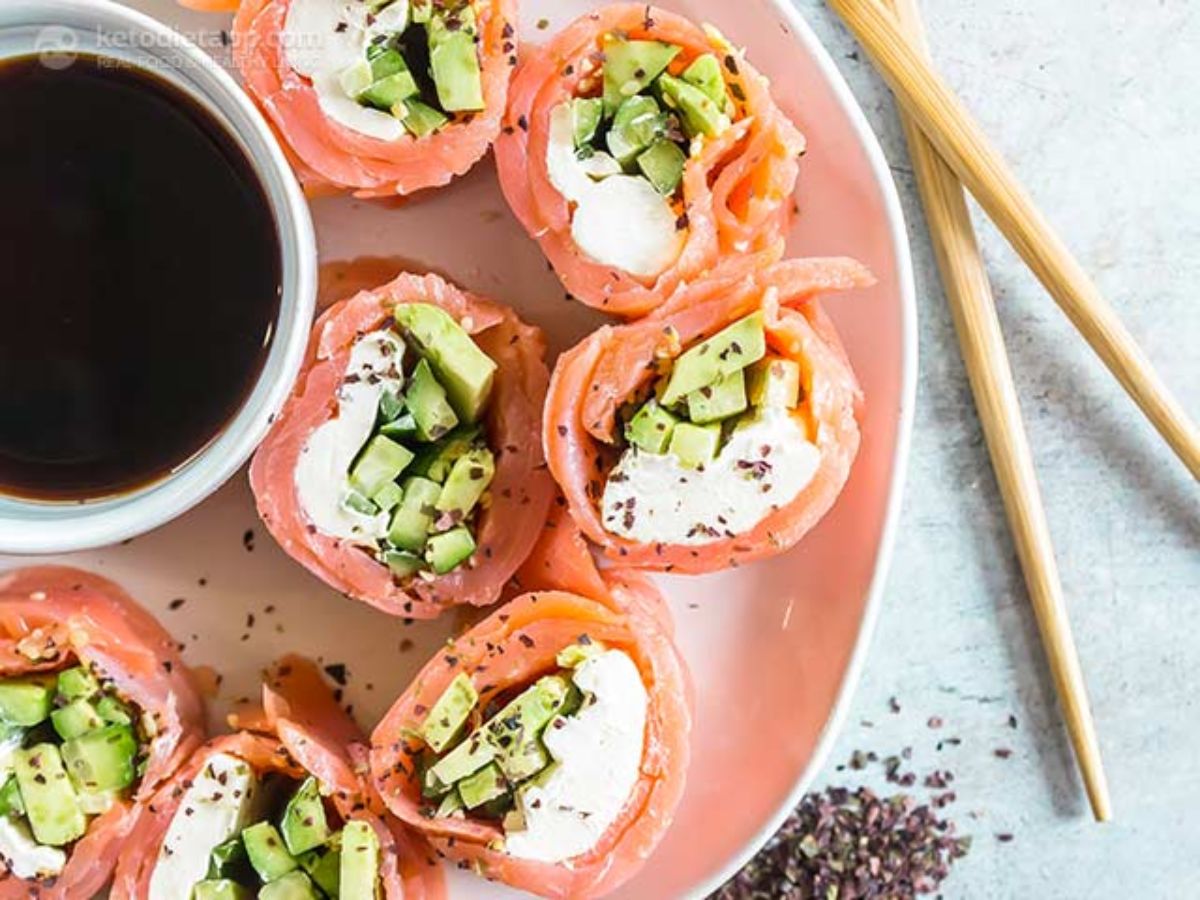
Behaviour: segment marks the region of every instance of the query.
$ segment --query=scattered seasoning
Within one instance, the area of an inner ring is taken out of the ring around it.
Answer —
[[[894,696],[889,698],[888,704],[890,712],[894,714],[899,714],[901,711],[901,707],[896,697]]]
[[[544,30],[549,27],[550,21],[545,18],[541,18],[537,21],[536,26],[538,30]]]
[[[324,671],[334,682],[340,686],[345,686],[347,682],[347,667],[343,664],[337,663],[324,666]]]
[[[243,548],[248,552],[253,552],[254,548],[255,538],[254,530],[252,528],[245,531],[242,537]]]
[[[1008,759],[1012,756],[1013,752],[1012,750],[1006,747],[995,748],[993,752],[996,757],[1000,759]]]
[[[171,600],[168,605],[168,609],[172,611],[180,609],[186,602],[185,598],[180,597]]]
[[[939,716],[931,716],[927,722],[927,726],[931,729],[940,729],[944,724],[944,720]]]

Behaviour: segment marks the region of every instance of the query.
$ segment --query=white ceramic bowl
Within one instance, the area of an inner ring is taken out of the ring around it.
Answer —
[[[133,492],[82,503],[48,503],[0,497],[0,553],[52,553],[112,544],[170,521],[212,493],[242,465],[264,435],[273,413],[281,406],[299,367],[311,322],[316,288],[316,245],[308,207],[289,166],[264,120],[232,79],[211,57],[165,24],[122,5],[101,0],[5,0],[0,5],[0,59],[37,52],[47,66],[69,66],[76,52],[112,57],[150,70],[187,92],[226,127],[256,168],[270,205],[278,233],[282,259],[282,295],[271,348],[253,390],[232,420],[197,454],[165,476]],[[19,123],[3,123],[6,128],[19,127]]]

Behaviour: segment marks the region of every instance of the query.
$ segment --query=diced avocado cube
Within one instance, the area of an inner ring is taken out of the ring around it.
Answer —
[[[209,866],[207,875],[209,879],[230,879],[239,880],[249,874],[250,864],[240,834],[236,834],[213,848],[209,856]]]
[[[341,499],[342,506],[348,510],[367,516],[373,516],[377,514],[379,510],[375,503],[365,497],[357,491],[353,490],[348,490]],[[387,482],[384,487],[388,484],[394,484],[394,482]]]
[[[410,412],[404,411],[394,419],[381,425],[379,430],[382,435],[400,441],[409,441],[415,439],[417,435],[417,427],[415,418]]]
[[[476,24],[473,8],[467,3],[451,10],[434,5],[427,27],[431,75],[435,85],[440,105],[446,112],[480,110],[484,108],[481,73],[476,48]]]
[[[690,137],[701,135],[714,137],[720,134],[731,125],[729,117],[716,102],[702,90],[694,85],[664,73],[658,80],[659,89],[665,104],[679,112],[684,131]]]
[[[289,852],[293,855],[298,855],[326,843],[332,833],[327,821],[323,802],[316,777],[310,776],[304,780],[285,806],[280,826],[280,831]]]
[[[17,751],[13,755],[14,773],[30,826],[38,843],[51,846],[63,846],[81,837],[86,829],[86,818],[79,806],[75,791],[64,767],[58,747],[47,742]]]
[[[342,848],[339,875],[339,900],[375,900],[379,881],[380,849],[378,838],[373,828],[366,822],[359,820],[352,820],[345,825],[342,834]]]
[[[723,113],[728,107],[728,97],[721,65],[716,56],[710,53],[699,56],[684,70],[681,76],[683,80],[703,91],[717,106]]]
[[[377,419],[382,425],[397,419],[404,411],[403,396],[392,390],[386,390],[381,394],[377,414]]]
[[[722,377],[712,384],[697,389],[686,396],[689,417],[693,423],[702,424],[721,421],[744,411],[748,407],[745,385],[744,370],[737,370]]]
[[[325,845],[302,854],[298,859],[300,866],[317,886],[330,898],[337,898],[339,894],[341,843],[341,831],[333,835]]]
[[[298,862],[287,850],[282,838],[273,824],[263,820],[248,827],[242,833],[242,839],[250,863],[261,880],[266,883],[280,878],[298,867]]]
[[[767,406],[794,409],[799,403],[801,385],[801,370],[799,364],[792,360],[779,357],[767,357],[747,369],[747,394],[750,403],[757,407]]]
[[[440,307],[430,304],[413,303],[396,306],[395,314],[397,322],[415,344],[423,357],[428,360],[447,392],[455,411],[464,423],[475,423],[480,417],[491,392],[497,365],[475,342],[466,329]]]
[[[661,454],[666,452],[673,431],[679,419],[652,398],[647,400],[627,424],[625,430],[626,440],[646,452],[654,454]]]
[[[434,375],[427,359],[422,359],[416,367],[410,380],[406,396],[406,402],[415,419],[418,439],[427,442],[436,441],[448,433],[458,422],[457,416],[447,399],[447,391]]]
[[[130,726],[113,724],[87,733],[66,741],[62,746],[62,757],[76,787],[81,791],[96,792],[120,790],[132,784],[135,779],[135,759],[138,748],[137,741]]]
[[[58,734],[64,739],[74,738],[87,732],[103,727],[105,723],[90,700],[84,699],[77,699],[51,713],[51,721]]]
[[[714,383],[722,377],[756,362],[766,354],[764,318],[762,312],[755,312],[734,322],[711,337],[690,348],[675,360],[667,386],[660,400],[664,405],[672,406],[694,390]]]
[[[492,481],[495,473],[495,463],[493,453],[485,447],[475,447],[456,460],[447,477],[435,505],[438,511],[452,514],[459,522],[472,511]]]
[[[590,144],[602,120],[604,111],[603,100],[599,98],[575,98],[572,102],[572,116],[574,145],[577,150]]]
[[[0,720],[10,725],[25,727],[32,727],[47,719],[51,713],[56,686],[55,679],[35,676],[0,681]]]
[[[482,730],[478,730],[469,736],[427,771],[427,780],[448,787],[475,772],[493,760],[497,751],[484,737]]]
[[[120,796],[119,791],[105,791],[93,792],[77,789],[77,797],[80,808],[86,815],[99,815],[110,809]]]
[[[254,896],[253,892],[235,881],[227,879],[207,879],[194,885],[191,896],[191,900],[251,900]]]
[[[401,53],[384,43],[372,45],[368,52],[369,62],[373,82],[400,73],[408,73],[408,67]]]
[[[394,546],[414,554],[423,550],[436,510],[435,504],[441,493],[441,486],[430,479],[414,476],[405,480],[403,497],[390,522],[387,540]]]
[[[447,531],[430,536],[427,541],[425,551],[425,559],[436,574],[445,574],[451,571],[469,559],[476,549],[475,541],[469,530],[464,526],[458,526]]]
[[[453,789],[444,796],[434,814],[434,818],[445,818],[464,808],[464,803],[457,789]]]
[[[558,652],[556,656],[556,664],[562,668],[575,668],[590,659],[604,652],[604,646],[598,642],[589,639],[586,643],[579,642],[569,645]]]
[[[611,154],[623,166],[629,166],[641,152],[655,140],[665,134],[667,126],[667,118],[654,98],[646,95],[635,95],[624,99],[617,109],[606,138],[606,143]]]
[[[450,683],[434,704],[421,726],[420,733],[423,740],[435,753],[441,753],[451,744],[477,703],[479,697],[469,675],[460,671]]]
[[[382,435],[376,435],[368,441],[350,470],[349,479],[352,486],[365,497],[370,497],[388,483],[395,480],[413,459],[414,454],[405,447]]]
[[[461,426],[433,445],[422,449],[408,470],[411,475],[422,476],[440,484],[444,482],[457,459],[466,453],[478,443],[482,432],[479,426]]]
[[[429,22],[432,10],[433,0],[413,0],[410,6],[410,15],[411,21],[415,24],[424,24]]]
[[[574,688],[568,679],[558,675],[549,675],[541,678],[511,701],[482,726],[487,740],[496,750],[496,763],[510,781],[519,782],[542,770],[551,761],[541,742],[541,733],[549,721],[568,703]]]
[[[392,510],[400,503],[403,497],[403,490],[397,482],[392,481],[387,483],[376,492],[371,499],[374,506],[385,512]]]
[[[674,194],[682,179],[687,159],[685,154],[675,142],[665,138],[658,138],[651,143],[649,147],[638,155],[637,164],[640,171],[659,193],[668,197]]]
[[[402,120],[405,127],[410,133],[419,138],[435,132],[449,122],[449,117],[437,109],[414,98],[409,98],[401,105],[392,108],[393,115]]]
[[[411,73],[406,69],[375,81],[357,97],[359,101],[385,111],[391,111],[394,106],[419,93],[419,88]]]
[[[390,570],[394,578],[402,581],[412,577],[425,566],[423,558],[407,551],[397,550],[386,550],[381,555],[380,559]]]
[[[508,793],[509,785],[500,769],[495,763],[491,763],[472,775],[457,782],[458,793],[466,809],[475,809]]]
[[[604,54],[603,73],[603,103],[606,114],[613,115],[624,99],[639,93],[652,83],[667,67],[682,49],[678,46],[658,41],[629,40],[614,34],[607,34],[602,40],[602,50]]]
[[[371,64],[366,60],[360,60],[345,68],[339,75],[339,83],[342,90],[351,98],[357,99],[374,83],[375,79]]]
[[[99,682],[85,667],[77,666],[61,671],[57,677],[57,692],[60,697],[67,701],[90,698],[99,691]]]
[[[294,870],[263,886],[258,893],[258,900],[320,900],[321,895],[307,874],[298,870]]]
[[[721,427],[719,423],[704,425],[698,425],[687,422],[682,422],[675,428],[668,451],[680,460],[681,465],[691,468],[700,468],[713,460],[716,456],[721,434]]]
[[[0,816],[7,816],[12,817],[25,815],[25,808],[21,798],[18,784],[15,775],[10,774],[0,790]]]
[[[107,722],[114,724],[121,724],[128,725],[132,724],[133,718],[130,708],[112,695],[103,695],[96,703],[96,709],[99,715]]]

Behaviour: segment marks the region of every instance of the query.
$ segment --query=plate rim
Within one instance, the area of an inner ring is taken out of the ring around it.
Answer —
[[[895,252],[901,317],[901,383],[899,418],[887,501],[875,567],[869,584],[861,624],[835,701],[809,758],[792,787],[748,842],[716,873],[700,882],[685,895],[691,900],[702,900],[721,886],[749,862],[785,822],[827,760],[847,718],[864,669],[883,603],[883,596],[891,566],[907,475],[914,416],[919,361],[916,292],[911,246],[899,193],[881,144],[861,106],[829,52],[791,0],[765,0],[768,7],[789,30],[793,40],[814,61],[849,120],[879,186]]]

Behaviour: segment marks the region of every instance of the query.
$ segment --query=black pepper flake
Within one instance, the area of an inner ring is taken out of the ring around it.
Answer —
[[[180,597],[171,600],[168,605],[168,609],[172,611],[180,609],[186,602],[185,598]]]
[[[337,663],[324,666],[325,673],[339,686],[345,686],[347,682],[347,668],[344,664]]]
[[[525,634],[519,634],[518,639],[521,643],[521,644],[527,648],[533,648],[535,644],[534,640],[529,636]]]
[[[242,541],[244,549],[248,552],[254,552],[255,534],[253,529],[247,529],[242,536]]]
[[[518,127],[527,132],[529,128],[528,121],[525,115],[522,114],[518,119],[517,122]]]

